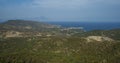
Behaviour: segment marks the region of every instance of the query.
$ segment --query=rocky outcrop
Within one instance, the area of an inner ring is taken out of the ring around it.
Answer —
[[[89,36],[86,38],[87,42],[98,41],[98,42],[107,41],[112,41],[114,40],[108,37],[98,36]]]
[[[6,37],[22,37],[22,33],[17,31],[8,31],[3,34],[5,38]]]

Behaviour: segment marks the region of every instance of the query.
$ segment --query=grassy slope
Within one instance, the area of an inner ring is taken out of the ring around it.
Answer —
[[[110,30],[106,31],[100,30],[93,31],[82,33],[76,33],[78,34],[71,36],[73,37],[65,37],[61,36],[49,37],[29,37],[23,38],[25,37],[11,38],[0,38],[0,63],[120,63],[120,41],[108,42],[89,42],[89,43],[85,40],[79,37],[82,37],[92,35],[100,35],[104,34],[104,35],[114,39],[116,40],[120,40],[120,30],[118,29],[116,30]],[[23,21],[18,23],[18,21],[9,21],[5,23],[4,23],[4,27],[0,29],[13,30],[26,31],[31,31],[31,29],[27,30],[26,29],[25,27],[27,26],[31,26],[33,31],[39,31],[43,30],[48,32],[52,30],[52,31],[55,29],[46,29],[44,28],[47,26],[48,27],[52,25],[38,23],[38,22],[30,22],[29,23],[25,21],[25,22]],[[3,25],[0,25],[1,28]],[[44,26],[43,28],[40,27]],[[2,34],[1,32],[0,34]]]
[[[78,33],[73,36],[76,36],[81,37],[94,36],[106,36],[111,38],[115,40],[120,40],[120,29],[114,29],[112,30],[95,30],[86,32],[81,34],[82,33]]]
[[[19,20],[8,20],[8,21],[1,23],[0,24],[0,30],[8,30],[8,31],[12,30],[19,31],[49,31],[54,29],[55,28],[54,25],[51,25],[46,23],[33,21]],[[53,27],[53,29],[51,28],[48,27]]]
[[[120,61],[120,42],[93,42],[87,43],[84,39],[77,37],[48,37],[44,38],[40,37],[30,37],[28,38],[15,38],[1,39],[0,43],[0,63],[48,63],[46,62],[53,63],[103,63],[119,63]]]

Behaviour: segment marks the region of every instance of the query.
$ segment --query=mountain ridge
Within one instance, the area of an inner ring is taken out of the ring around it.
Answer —
[[[8,20],[8,21],[1,23],[0,24],[0,28],[4,30],[20,30],[18,31],[22,30],[20,31],[24,30],[27,30],[40,31],[43,29],[53,28],[57,28],[58,26],[45,23],[41,22],[34,21],[24,20]]]

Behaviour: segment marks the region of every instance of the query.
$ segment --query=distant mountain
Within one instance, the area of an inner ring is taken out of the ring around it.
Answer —
[[[3,30],[11,30],[24,31],[28,30],[27,31],[29,30],[30,31],[41,31],[46,30],[50,28],[55,28],[58,26],[54,25],[53,25],[41,22],[34,21],[20,20],[9,20],[0,24],[0,29]]]
[[[50,18],[43,16],[39,16],[41,17],[34,17],[29,19],[35,20],[39,20],[46,21],[50,20]]]

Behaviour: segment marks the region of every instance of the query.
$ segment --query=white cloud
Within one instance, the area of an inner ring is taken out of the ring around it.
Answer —
[[[49,7],[47,8],[54,7],[52,8],[57,7],[75,7],[80,6],[78,7],[83,6],[87,6],[95,3],[99,3],[103,4],[101,3],[106,4],[120,4],[120,0],[33,0],[33,4],[34,6],[43,7]]]
[[[104,19],[106,17],[110,17],[110,18],[115,17],[119,17],[120,14],[119,9],[120,11],[119,5],[120,7],[120,0],[31,0],[33,1],[21,3],[13,6],[4,7],[0,8],[1,10],[0,9],[1,18],[28,18],[39,17],[44,16],[50,18],[50,21],[55,20],[53,21],[59,20],[63,21],[65,20],[67,21],[72,20],[70,21],[79,20],[84,21],[84,20],[88,21],[86,20],[91,20],[91,21],[96,19],[97,20],[102,20],[102,18]],[[119,4],[118,6],[115,4]],[[38,19],[40,18],[36,18],[34,19]],[[108,20],[109,21],[111,19],[108,19]],[[1,0],[3,1],[5,0]],[[117,15],[119,16],[116,16]]]
[[[70,7],[83,6],[88,4],[92,2],[88,0],[34,0],[33,3],[34,6],[45,7],[54,7],[52,8],[57,7]]]

